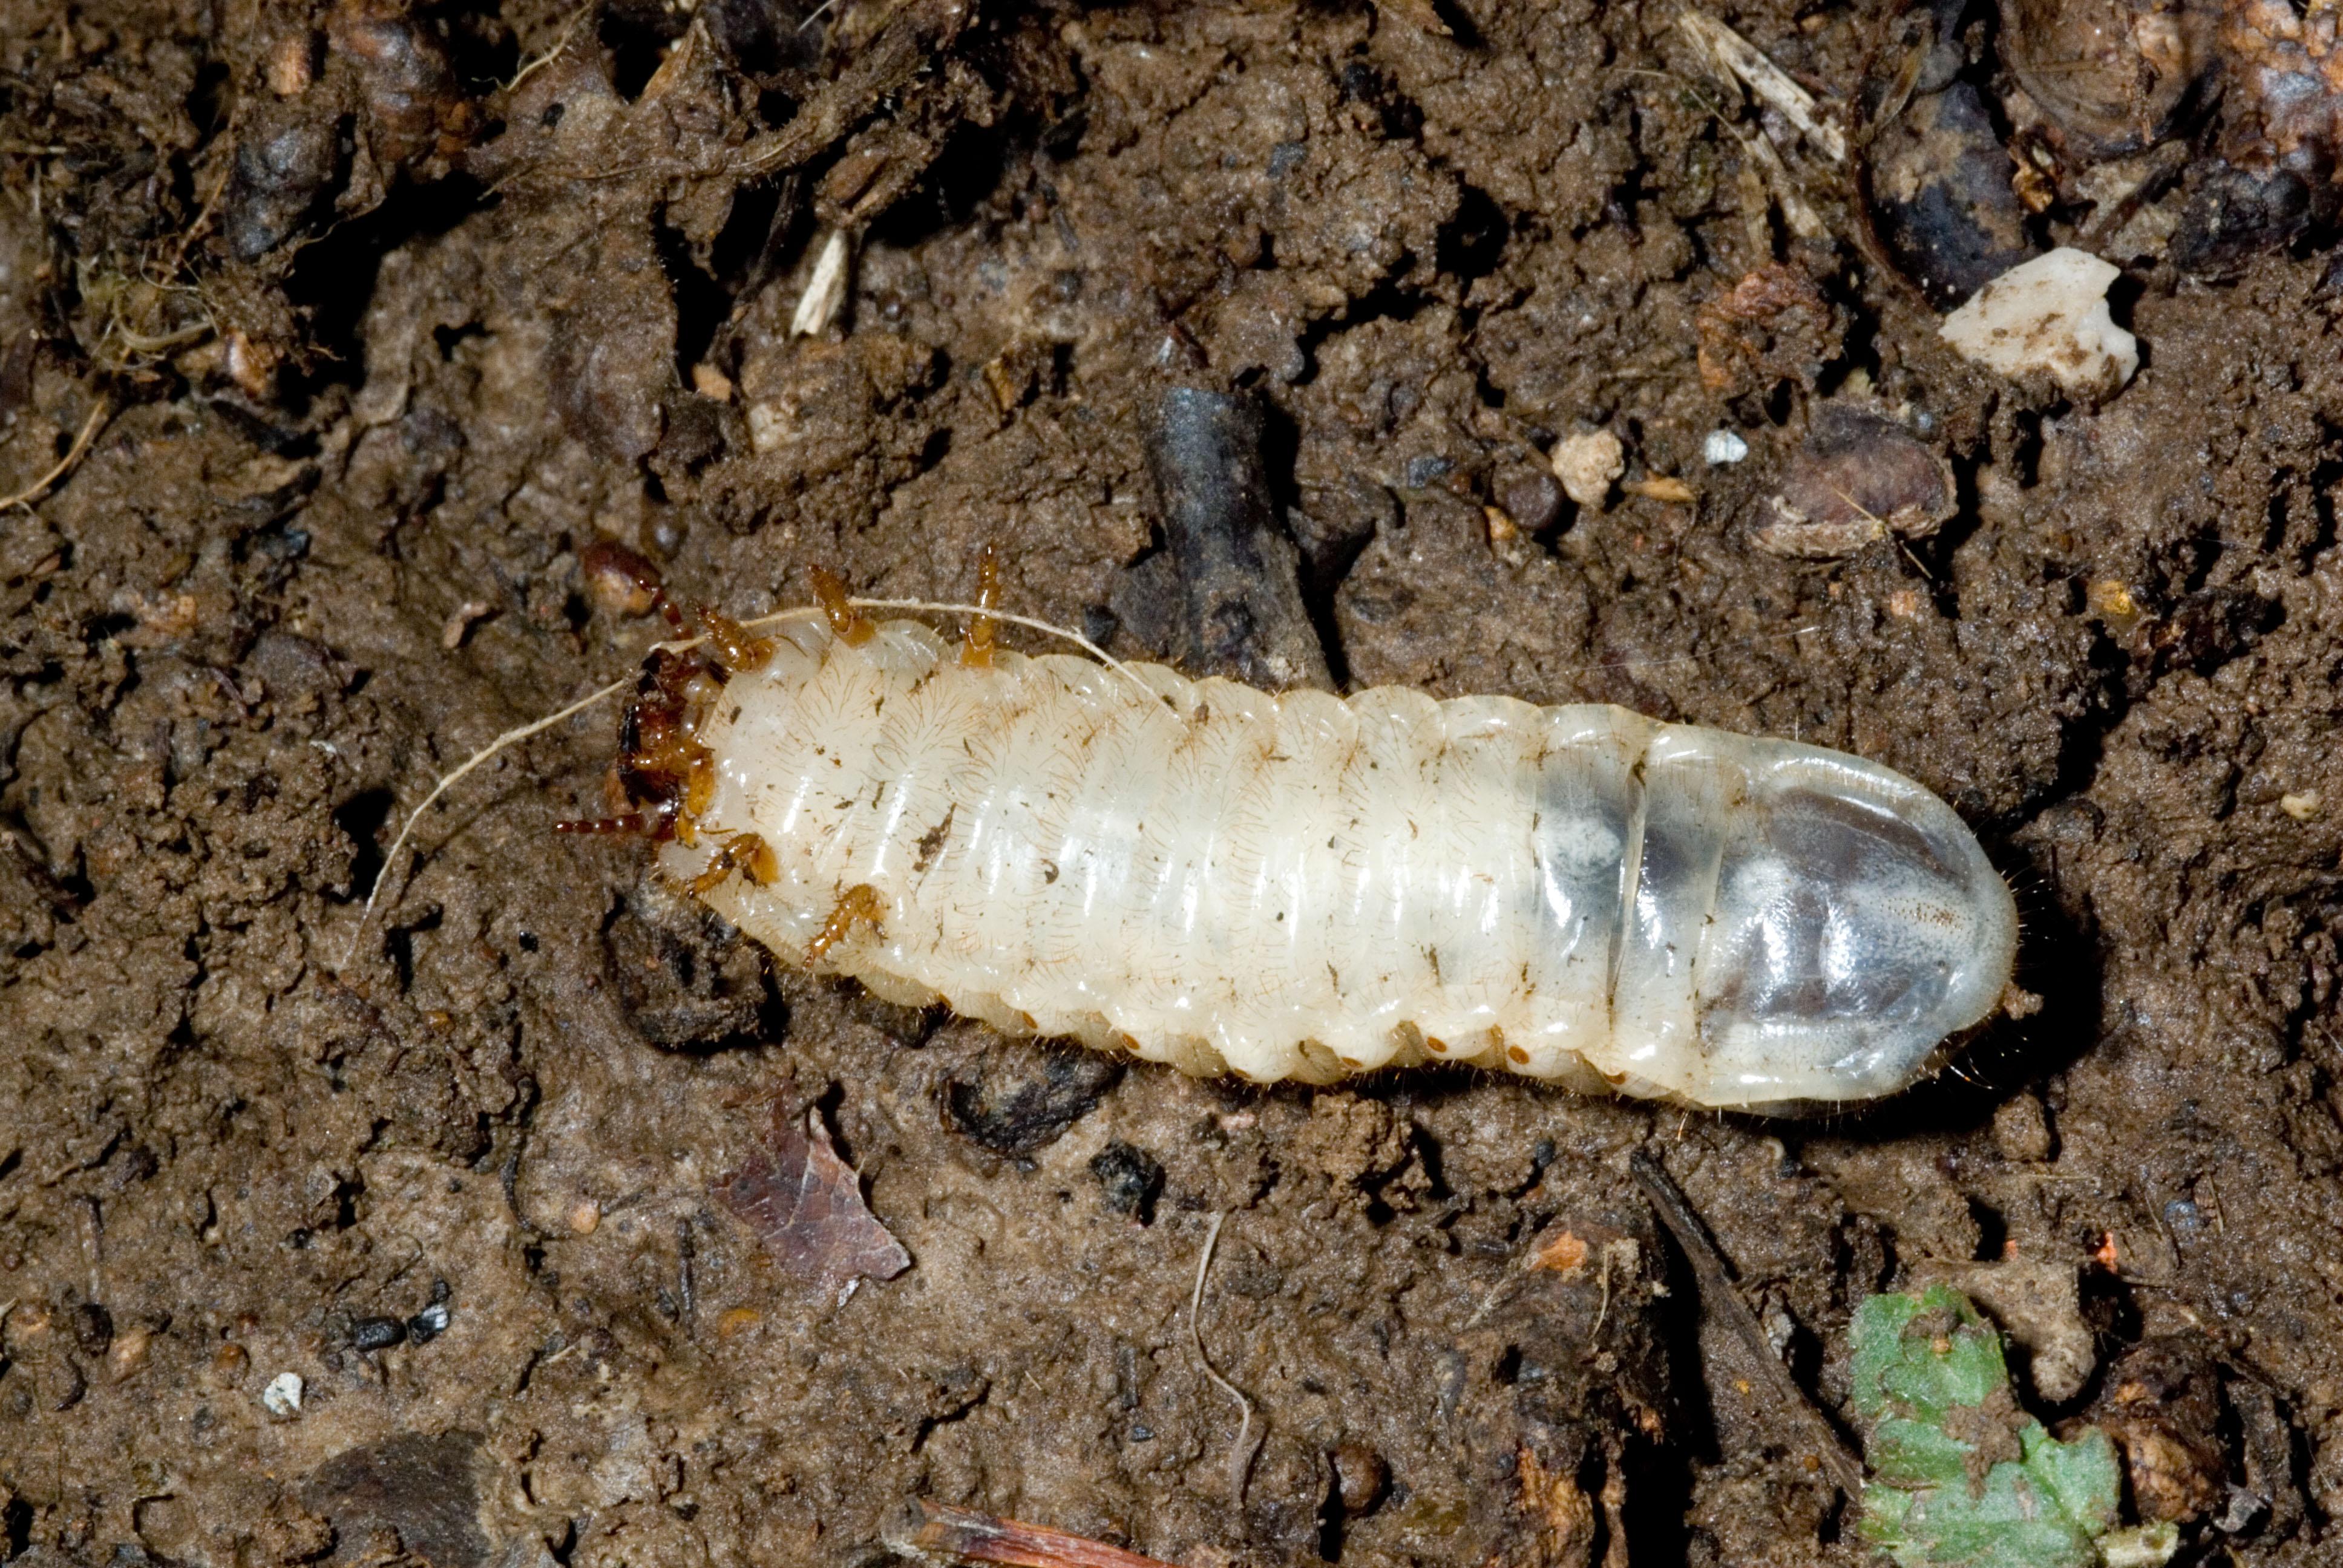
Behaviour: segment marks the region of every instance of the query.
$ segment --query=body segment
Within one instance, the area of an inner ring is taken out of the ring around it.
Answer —
[[[1464,1060],[1574,1086],[1727,1106],[1860,1099],[1904,1088],[1945,1038],[1984,1019],[2007,982],[2016,931],[2010,897],[1964,825],[1928,791],[1878,766],[1813,747],[1655,722],[1609,706],[1534,707],[1504,697],[1434,700],[1405,689],[1275,696],[1158,667],[1002,653],[972,666],[924,625],[890,621],[857,647],[809,619],[789,624],[769,663],[728,680],[699,722],[715,779],[689,834],[663,849],[663,862],[740,928],[788,960],[853,975],[882,997],[950,1007],[1012,1031],[1067,1036],[1198,1071],[1317,1081],[1429,1060]],[[753,876],[710,863],[746,835],[771,852]]]

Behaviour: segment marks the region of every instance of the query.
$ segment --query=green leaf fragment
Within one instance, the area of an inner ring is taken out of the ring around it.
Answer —
[[[1871,1297],[1857,1309],[1853,1326],[1852,1393],[1873,1475],[1865,1487],[1858,1533],[1905,1568],[2105,1568],[2117,1560],[2144,1568],[2159,1562],[2155,1531],[2109,1533],[2117,1523],[2121,1476],[2117,1453],[2105,1432],[2094,1429],[2062,1443],[2018,1407],[2010,1388],[1999,1334],[1958,1292],[1939,1284],[1919,1293]]]

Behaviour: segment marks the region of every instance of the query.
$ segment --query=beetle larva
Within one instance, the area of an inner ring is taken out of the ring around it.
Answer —
[[[711,615],[709,641],[728,675],[663,654],[630,716],[619,778],[652,812],[615,820],[666,838],[659,863],[736,925],[792,964],[852,976],[889,1000],[948,1006],[1011,1033],[1066,1036],[1197,1072],[1314,1081],[1433,1060],[1472,1063],[1576,1087],[1737,1109],[1861,1100],[1906,1088],[1945,1040],[1986,1019],[2010,980],[2017,926],[2012,897],[1967,829],[1936,796],[1884,767],[1811,746],[1660,722],[1608,706],[1537,707],[1503,697],[1436,700],[1404,689],[1275,695],[1154,665],[992,652],[986,620],[957,649],[921,623],[865,621],[832,588],[829,619],[783,618],[769,643]]]

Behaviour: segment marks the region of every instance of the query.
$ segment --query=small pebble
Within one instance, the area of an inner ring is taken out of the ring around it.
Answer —
[[[2048,1160],[2056,1148],[2046,1110],[2042,1101],[2030,1093],[2019,1093],[2003,1103],[1993,1115],[1993,1136],[2001,1157],[2013,1161],[2032,1162]]]
[[[610,614],[632,617],[645,614],[652,608],[661,578],[656,567],[637,552],[612,539],[598,539],[586,546],[579,556],[580,568],[587,588],[598,607]]]
[[[1747,442],[1735,431],[1720,428],[1711,432],[1704,437],[1702,449],[1704,461],[1711,466],[1728,466],[1739,463],[1747,457],[1750,450]]]
[[[72,1316],[72,1327],[76,1344],[86,1354],[96,1356],[105,1354],[114,1339],[114,1327],[110,1313],[103,1305],[94,1302],[84,1302],[75,1308]]]
[[[1625,471],[1624,447],[1617,437],[1605,430],[1569,435],[1556,443],[1550,455],[1550,463],[1565,493],[1579,506],[1599,509],[1607,504],[1611,487]]]
[[[1162,1165],[1145,1151],[1121,1141],[1113,1141],[1090,1161],[1090,1171],[1101,1185],[1102,1196],[1109,1210],[1145,1221],[1165,1179]]]
[[[1345,1513],[1359,1515],[1371,1510],[1383,1498],[1389,1481],[1388,1465],[1375,1450],[1361,1442],[1347,1442],[1338,1446],[1332,1456],[1340,1502]]]
[[[495,608],[485,600],[468,600],[452,614],[442,628],[441,639],[443,649],[453,651],[461,647],[474,624],[491,616]]]
[[[2321,813],[2324,799],[2318,790],[2282,793],[2278,802],[2281,810],[2298,822],[2307,822],[2316,819]]]
[[[1661,476],[1628,482],[1620,487],[1624,493],[1669,504],[1688,505],[1697,501],[1697,493],[1682,478],[1672,476]]]
[[[598,1229],[600,1218],[598,1203],[591,1198],[580,1198],[568,1211],[566,1221],[573,1233],[581,1236],[590,1235]]]
[[[417,1346],[427,1343],[446,1331],[450,1322],[450,1311],[444,1303],[435,1302],[407,1320],[405,1326],[408,1340]]]
[[[1410,459],[1405,469],[1405,484],[1412,488],[1427,488],[1444,479],[1455,469],[1454,460],[1443,454],[1424,454]]]
[[[350,1339],[351,1347],[360,1352],[369,1352],[389,1348],[402,1342],[407,1337],[406,1327],[398,1319],[387,1317],[370,1317],[358,1320],[351,1325]]]
[[[294,97],[306,91],[314,78],[312,38],[305,34],[281,37],[269,53],[266,65],[266,81],[271,91],[281,98]]]
[[[1943,319],[1939,335],[1966,358],[2008,377],[2045,371],[2069,393],[2094,398],[2110,397],[2130,380],[2140,362],[2135,336],[2113,323],[2107,297],[2107,288],[2121,276],[2120,269],[2097,256],[2073,248],[2060,248],[2010,269],[1978,290],[1969,300]]]
[[[145,1327],[135,1327],[116,1337],[108,1355],[112,1380],[116,1382],[126,1382],[142,1371],[147,1363],[151,1343],[151,1332]]]
[[[298,1414],[302,1408],[305,1388],[303,1379],[297,1373],[287,1372],[277,1374],[266,1387],[260,1397],[265,1407],[270,1413],[282,1417],[288,1417]]]
[[[1550,527],[1558,518],[1564,495],[1553,474],[1536,468],[1523,467],[1508,471],[1501,478],[1496,490],[1497,504],[1522,531],[1535,534]]]

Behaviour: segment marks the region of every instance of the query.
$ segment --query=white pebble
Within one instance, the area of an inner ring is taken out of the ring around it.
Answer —
[[[2032,371],[2047,371],[2067,392],[2092,397],[2108,397],[2127,384],[2138,367],[2137,339],[2113,322],[2106,298],[2107,287],[2120,276],[2119,268],[2087,252],[2063,247],[2016,266],[1987,283],[1941,323],[1940,336],[1969,360],[2012,377]]]
[[[2278,803],[2281,810],[2295,820],[2306,822],[2315,819],[2322,813],[2323,800],[2320,792],[2316,790],[2308,790],[2298,793],[2292,792],[2281,794]]]
[[[1550,454],[1550,465],[1569,498],[1579,506],[1599,509],[1607,504],[1611,485],[1624,473],[1624,447],[1617,437],[1604,430],[1571,435],[1558,441]]]
[[[302,1409],[305,1388],[304,1381],[297,1372],[284,1372],[273,1378],[261,1393],[261,1402],[270,1413],[282,1417],[297,1416]]]
[[[1709,466],[1728,466],[1740,463],[1749,455],[1748,443],[1734,430],[1720,428],[1708,434],[1703,443],[1703,457]]]

